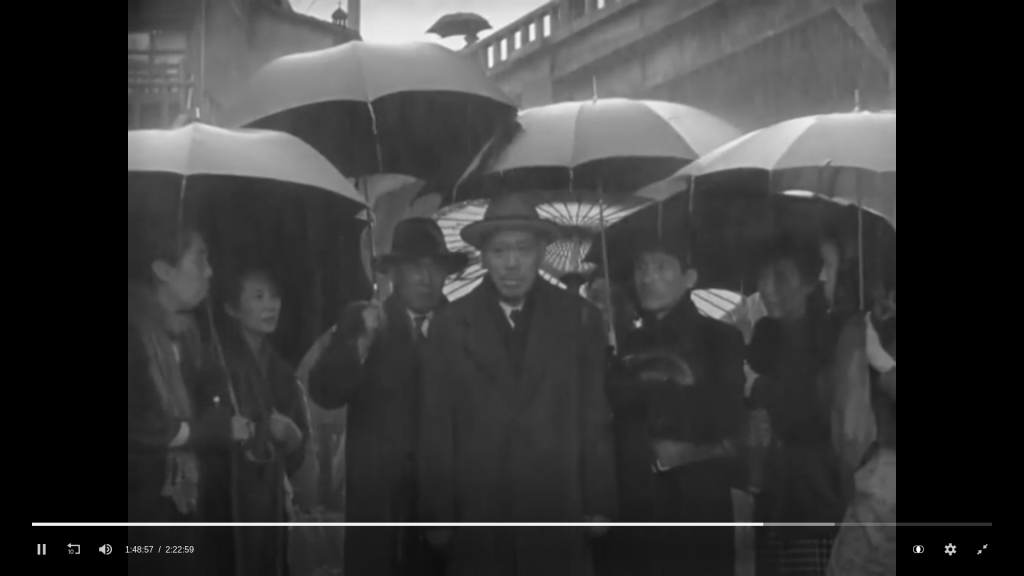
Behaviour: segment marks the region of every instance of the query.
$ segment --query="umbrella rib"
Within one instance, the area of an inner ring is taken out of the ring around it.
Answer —
[[[369,88],[369,78],[366,72],[365,63],[362,58],[362,51],[356,52],[356,59],[363,82],[365,98],[366,103],[370,112],[376,157],[377,159],[377,170],[379,174],[384,172],[382,147],[380,142],[379,129],[376,114],[374,107],[374,100]],[[354,46],[353,49],[358,50],[359,46]]]
[[[711,291],[700,291],[700,297],[719,308],[724,309],[738,304],[731,302],[728,300]]]
[[[700,302],[720,312],[724,315],[729,313],[724,308],[709,300],[704,293],[699,293],[695,292],[694,295]]]
[[[570,155],[570,164],[569,168],[571,172],[574,172],[576,167],[580,164],[577,154],[577,136],[579,132],[580,123],[582,122],[582,112],[584,107],[589,104],[585,101],[574,108],[575,117],[573,123],[573,131],[571,137],[571,141],[572,151]],[[595,105],[591,101],[589,105]]]
[[[638,102],[654,115],[662,120],[670,128],[672,133],[682,145],[682,147],[686,149],[697,158],[701,155],[689,141],[686,135],[681,130],[677,129],[675,124],[667,117],[663,114],[654,106],[652,101],[643,100]],[[680,124],[689,129],[689,117],[680,115]]]
[[[776,171],[783,162],[786,157],[794,148],[798,142],[806,136],[810,129],[816,125],[821,116],[815,116],[808,119],[799,119],[791,121],[793,125],[801,127],[788,140],[785,146],[780,146],[776,147],[777,155],[769,168],[770,171]]]

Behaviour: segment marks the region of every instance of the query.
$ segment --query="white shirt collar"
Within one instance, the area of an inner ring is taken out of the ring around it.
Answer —
[[[516,327],[515,323],[512,319],[512,314],[515,312],[521,312],[524,308],[524,304],[520,304],[519,306],[513,306],[503,302],[498,301],[501,307],[509,324],[514,328]]]
[[[415,330],[417,318],[425,318],[422,329],[424,338],[428,335],[430,324],[433,316],[433,312],[425,314],[419,314],[407,309],[406,311],[410,319],[413,329]]]

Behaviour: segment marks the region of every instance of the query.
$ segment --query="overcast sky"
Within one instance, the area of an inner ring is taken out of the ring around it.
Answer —
[[[362,0],[362,35],[365,40],[374,42],[437,41],[436,36],[429,36],[424,33],[443,15],[454,12],[471,12],[479,14],[489,21],[495,30],[502,28],[540,6],[546,4],[547,0]],[[332,14],[338,7],[338,0],[290,0],[294,10],[329,21]],[[462,48],[465,44],[462,38],[454,38],[442,43],[454,49]],[[347,10],[347,0],[341,0],[342,7]]]

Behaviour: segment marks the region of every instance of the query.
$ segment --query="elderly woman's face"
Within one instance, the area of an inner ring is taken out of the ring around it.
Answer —
[[[273,334],[277,329],[279,322],[282,305],[282,299],[276,287],[269,279],[261,275],[251,275],[243,280],[237,305],[228,307],[228,313],[237,320],[243,329],[253,334],[265,336]]]

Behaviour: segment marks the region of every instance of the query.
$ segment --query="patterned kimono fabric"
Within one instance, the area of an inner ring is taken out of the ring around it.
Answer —
[[[194,416],[194,403],[190,393],[189,377],[194,376],[198,365],[193,363],[199,348],[197,331],[187,316],[169,316],[161,309],[154,296],[144,287],[128,285],[129,331],[138,339],[139,373],[132,374],[132,346],[129,351],[129,386],[152,386],[152,397],[158,402],[152,409],[157,419],[164,422],[188,421]],[[153,459],[133,462],[129,456],[129,465],[149,465],[163,469],[164,477],[160,493],[162,503],[158,509],[146,510],[151,516],[143,521],[164,523],[195,522],[200,520],[200,465],[195,451],[185,447],[165,450],[162,466],[156,460],[162,457],[155,451]],[[205,531],[191,527],[133,529],[127,538],[130,544],[147,544],[172,537],[179,545],[194,545],[198,551],[203,549]],[[155,575],[187,572],[197,576],[216,571],[205,563],[214,555],[201,552],[169,562],[154,562],[141,559],[131,570],[141,569]],[[147,420],[146,424],[156,426],[155,422]]]
[[[857,495],[844,521],[845,525],[838,536],[828,572],[828,576],[886,576],[895,574],[897,553],[895,528],[878,524],[896,524],[896,451],[882,448],[856,476]]]
[[[822,410],[815,407],[816,376],[825,364],[835,338],[830,319],[819,302],[814,302],[804,320],[785,329],[775,320],[764,319],[757,325],[748,358],[753,371],[771,381],[770,398],[756,399],[755,404],[766,402],[770,419],[770,439],[764,463],[764,490],[757,498],[755,522],[839,522],[845,508],[838,479],[838,457],[833,457],[826,418],[821,417]],[[835,540],[835,529],[815,528],[767,528],[758,530],[757,555],[757,576],[826,576]],[[757,438],[756,444],[763,445],[765,438]],[[754,396],[760,396],[756,385]]]
[[[876,409],[880,418],[880,447],[856,476],[856,497],[847,514],[837,540],[829,568],[828,576],[886,576],[896,574],[896,531],[894,527],[876,525],[896,523],[896,458],[895,435],[895,403],[883,398]],[[883,336],[889,354],[895,358],[895,321]],[[875,394],[880,392],[876,385]]]

